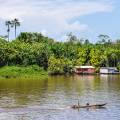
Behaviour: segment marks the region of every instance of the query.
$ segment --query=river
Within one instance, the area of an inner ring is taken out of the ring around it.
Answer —
[[[0,120],[120,120],[120,75],[87,75],[81,76],[78,75],[74,76],[52,76],[47,79],[43,80],[25,79],[21,80],[17,79],[8,79],[0,80]],[[88,109],[82,108],[78,110],[75,110],[68,107],[74,104],[78,104],[77,103],[79,99],[80,104],[85,105],[88,101],[90,104],[103,103],[107,103],[106,107],[103,109]]]

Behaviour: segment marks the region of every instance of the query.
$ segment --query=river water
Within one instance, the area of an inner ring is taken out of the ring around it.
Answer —
[[[52,76],[47,79],[43,80],[25,79],[21,80],[17,79],[12,79],[0,80],[0,120],[120,120],[120,75],[89,75],[81,76],[78,75],[74,76]],[[90,104],[103,103],[107,103],[106,107],[103,109],[87,109],[83,108],[75,110],[68,107],[74,104],[78,104],[77,103],[79,99],[80,104],[85,105],[88,101]]]

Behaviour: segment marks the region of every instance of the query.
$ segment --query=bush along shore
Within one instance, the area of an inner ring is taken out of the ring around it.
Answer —
[[[13,78],[29,78],[30,79],[34,78],[38,79],[36,78],[41,79],[47,78],[47,76],[48,76],[46,71],[42,68],[38,67],[40,66],[34,65],[32,66],[28,66],[24,67],[20,66],[5,66],[1,68],[0,69],[0,77],[3,78],[10,78],[8,79]]]
[[[40,33],[35,33],[23,32],[14,40],[9,41],[3,38],[0,38],[0,76],[6,77],[6,78],[11,76],[15,77],[24,76],[38,76],[36,75],[42,76],[46,76],[49,74],[71,74],[73,71],[74,66],[87,65],[91,65],[95,67],[96,68],[96,72],[99,72],[99,68],[104,66],[105,67],[116,67],[119,71],[120,69],[120,41],[119,39],[113,42],[112,41],[110,37],[106,35],[99,35],[99,41],[93,44],[87,39],[83,39],[85,40],[76,37],[76,36],[71,33],[68,35],[68,39],[66,41],[62,42],[55,41],[55,40],[44,36]]]

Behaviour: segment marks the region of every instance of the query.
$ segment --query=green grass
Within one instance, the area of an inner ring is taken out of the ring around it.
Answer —
[[[0,77],[5,78],[36,78],[40,79],[41,78],[47,78],[48,75],[47,72],[38,66],[36,65],[34,65],[32,66],[23,67],[19,66],[5,66],[0,68]]]

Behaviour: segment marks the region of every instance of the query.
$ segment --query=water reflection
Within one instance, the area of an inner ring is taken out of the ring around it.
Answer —
[[[12,120],[16,120],[31,119],[36,120],[48,118],[51,120],[55,119],[56,120],[64,119],[65,120],[69,118],[70,120],[75,119],[73,118],[79,119],[80,115],[83,115],[82,118],[86,120],[91,120],[96,119],[95,116],[101,118],[101,120],[106,118],[112,120],[117,116],[118,117],[119,117],[120,111],[119,106],[120,108],[120,76],[118,75],[87,75],[79,76],[81,75],[77,75],[75,76],[52,76],[47,79],[43,80],[26,80],[12,79],[0,80],[0,118],[7,119],[11,117]],[[90,115],[91,111],[82,110],[78,111],[81,112],[78,114],[74,111],[70,109],[64,110],[52,110],[51,112],[50,108],[59,108],[69,106],[76,103],[79,98],[80,104],[85,104],[86,102],[90,102],[91,104],[98,103],[103,103],[107,102],[108,103],[107,108],[107,110],[100,110],[100,112],[104,111],[106,114],[102,116],[98,113],[98,110],[93,112],[92,110],[92,112],[93,116]],[[6,113],[5,112],[6,108],[7,110],[9,109],[13,111]],[[108,114],[112,114],[113,115],[105,116]],[[82,114],[87,114],[86,118],[84,117],[86,116]],[[21,110],[19,109],[24,108]]]

